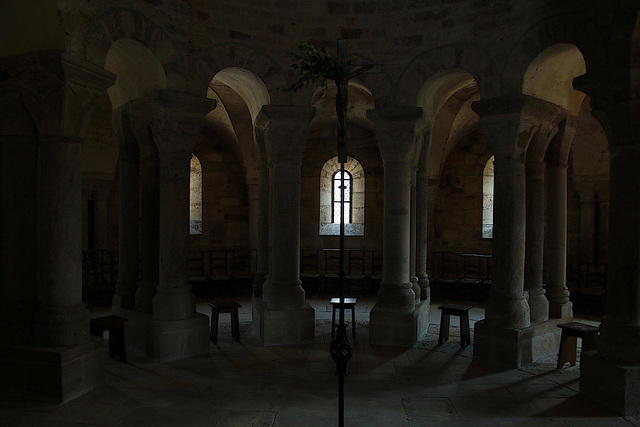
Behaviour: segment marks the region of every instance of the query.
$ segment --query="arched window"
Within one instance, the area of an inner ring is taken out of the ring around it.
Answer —
[[[196,156],[192,154],[191,162],[190,175],[190,234],[202,234],[202,169],[200,161]]]
[[[343,173],[339,170],[333,173],[332,198],[333,202],[332,223],[339,224],[341,219],[340,209],[342,202],[342,193],[344,193],[344,224],[351,223],[352,178],[351,174],[345,170],[343,179]],[[341,186],[344,180],[344,187]],[[342,188],[344,192],[340,192]]]
[[[494,155],[486,163],[483,172],[483,198],[482,221],[482,238],[493,238],[493,206],[494,184]]]
[[[344,167],[345,197],[344,215],[345,221],[345,236],[364,236],[365,179],[363,167],[355,158],[348,157]],[[340,216],[341,176],[340,165],[336,156],[326,162],[322,168],[320,180],[320,235],[339,235],[340,229]]]

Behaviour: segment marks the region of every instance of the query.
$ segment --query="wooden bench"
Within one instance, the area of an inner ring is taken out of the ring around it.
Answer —
[[[357,298],[344,298],[344,310],[350,309],[352,314],[352,335],[355,340],[356,335],[355,324],[356,326],[355,317],[355,306],[357,302]],[[339,310],[340,306],[340,298],[331,298],[330,303],[332,306],[333,311],[332,316],[332,339],[335,335],[335,324],[336,310]]]
[[[220,313],[230,313],[231,317],[232,337],[238,342],[240,342],[239,320],[238,309],[241,305],[235,301],[227,300],[222,300],[208,303],[212,310],[211,313],[211,319],[210,340],[217,345],[219,316]]]
[[[103,317],[95,318],[90,320],[90,334],[96,336],[102,337],[105,330],[109,330],[109,354],[111,358],[114,358],[117,354],[122,362],[126,362],[126,352],[124,334],[124,323],[127,319],[113,315],[109,315]]]
[[[597,350],[597,341],[599,328],[597,327],[578,322],[572,322],[564,324],[559,324],[558,327],[562,329],[560,345],[557,365],[557,369],[561,369],[567,361],[572,366],[576,366],[577,342],[577,338],[582,338],[582,351]]]
[[[442,342],[448,340],[449,336],[450,316],[453,315],[460,317],[461,348],[463,348],[470,344],[471,340],[470,335],[469,319],[468,312],[472,307],[471,305],[444,304],[438,307],[442,311],[439,338],[439,344],[442,344]]]

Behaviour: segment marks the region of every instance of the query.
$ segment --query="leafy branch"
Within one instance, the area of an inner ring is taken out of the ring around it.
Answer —
[[[304,42],[300,42],[298,46],[298,52],[289,52],[289,56],[297,62],[291,65],[292,70],[300,72],[299,78],[283,90],[293,92],[306,87],[317,80],[321,80],[321,84],[323,89],[323,97],[327,90],[327,80],[335,78],[338,65],[338,58],[330,53],[326,47],[318,48],[313,44]]]

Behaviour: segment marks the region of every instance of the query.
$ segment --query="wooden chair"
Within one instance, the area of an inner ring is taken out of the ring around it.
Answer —
[[[301,278],[303,288],[307,291],[311,290],[313,294],[321,295],[323,293],[322,284],[322,278],[319,269],[319,250],[315,249],[301,249],[300,254],[300,280]]]
[[[228,295],[232,292],[230,288],[231,282],[231,263],[230,258],[232,255],[232,251],[223,249],[218,250],[208,250],[208,272],[209,278],[208,283],[209,289],[207,293],[208,296],[215,296]]]
[[[321,276],[322,276],[322,290],[324,294],[328,289],[332,292],[336,292],[338,288],[340,278],[339,274],[340,268],[340,249],[323,249],[324,259],[324,265]],[[346,263],[345,265],[345,274],[346,272]]]
[[[256,265],[251,251],[239,253],[234,250],[232,252],[231,285],[232,293],[238,295],[251,295],[252,285],[253,278],[255,274]]]
[[[346,279],[348,283],[347,287],[351,290],[353,290],[357,284],[357,290],[364,290],[368,295],[370,288],[370,278],[369,274],[366,270],[366,254],[364,250],[349,249],[347,253],[347,268]]]

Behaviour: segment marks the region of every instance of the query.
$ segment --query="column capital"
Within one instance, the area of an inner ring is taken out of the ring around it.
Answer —
[[[567,117],[567,111],[559,106],[537,98],[521,94],[515,94],[473,102],[472,108],[480,117],[480,125],[489,139],[489,143],[497,157],[523,158],[533,138],[539,133],[543,141],[548,144],[554,134],[554,130],[563,119]]]
[[[573,82],[574,88],[587,94],[591,99],[592,112],[601,124],[606,134],[610,146],[618,145],[637,144],[637,136],[640,132],[640,123],[632,118],[637,117],[640,107],[637,99],[633,99],[633,94],[630,85],[630,70],[627,64],[612,64],[590,71],[586,74],[575,78]]]
[[[53,50],[32,53],[0,59],[0,69],[11,70],[9,77],[0,87],[1,111],[0,127],[3,134],[12,135],[65,136],[83,138],[94,113],[106,91],[115,81],[115,75],[99,67],[62,52]]]
[[[262,127],[264,135],[267,161],[268,164],[278,163],[299,164],[306,144],[306,138],[309,128],[309,124],[315,114],[315,108],[311,107],[294,105],[268,106],[265,105],[261,110],[258,120]]]
[[[205,119],[206,114],[215,109],[217,104],[216,100],[185,93],[166,90],[160,90],[149,96],[132,102],[126,105],[123,114],[127,116],[132,130],[136,136],[142,150],[145,145],[153,142],[160,153],[189,157]],[[146,143],[142,141],[152,138]]]
[[[419,152],[420,145],[418,142],[422,140],[421,134],[416,139],[416,122],[423,114],[422,108],[418,107],[400,107],[398,108],[390,108],[371,110],[366,112],[368,118],[375,124],[376,130],[376,137],[384,164],[397,163],[411,163]]]

